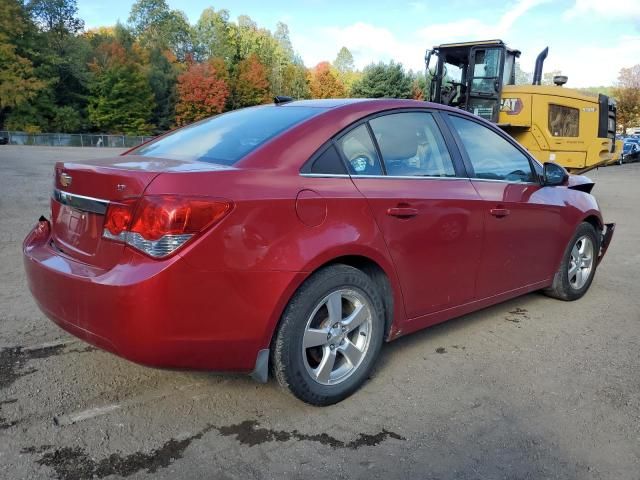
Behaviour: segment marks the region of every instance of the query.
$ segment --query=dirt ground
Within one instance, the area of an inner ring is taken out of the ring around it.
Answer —
[[[78,159],[113,154],[118,150],[0,146],[0,478],[110,478],[218,479],[309,478],[514,479],[640,479],[640,224],[640,163],[611,167],[590,173],[606,220],[617,222],[616,234],[588,295],[576,302],[567,303],[531,294],[386,344],[376,371],[360,392],[338,405],[325,408],[309,407],[281,391],[273,380],[263,386],[246,377],[156,370],[138,366],[93,348],[63,332],[40,313],[26,288],[21,257],[21,241],[42,212],[47,214],[55,159]]]

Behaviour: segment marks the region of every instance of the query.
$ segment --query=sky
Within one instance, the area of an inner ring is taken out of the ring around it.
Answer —
[[[259,26],[274,30],[278,20],[288,25],[293,46],[309,68],[324,60],[333,61],[341,46],[346,46],[353,54],[356,66],[360,69],[372,62],[394,60],[415,71],[424,69],[424,50],[440,43],[498,38],[522,52],[520,59],[522,70],[532,72],[537,54],[548,45],[549,54],[545,63],[545,71],[560,70],[570,78],[567,87],[607,86],[615,83],[620,69],[640,63],[640,0],[521,0],[503,1],[439,0],[398,0],[394,2],[379,0],[298,0],[294,1],[224,0],[214,3],[204,0],[166,0],[172,9],[182,10],[193,24],[197,21],[203,9],[212,6],[217,10],[227,9],[233,21],[240,15],[249,15]],[[78,0],[79,16],[85,20],[87,28],[111,25],[119,21],[126,23],[133,0]]]

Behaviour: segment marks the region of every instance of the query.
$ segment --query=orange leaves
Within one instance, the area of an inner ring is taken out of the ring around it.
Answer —
[[[313,98],[342,98],[346,96],[346,89],[344,85],[333,70],[328,62],[321,62],[313,69],[309,70],[309,79],[311,94]]]
[[[176,123],[180,126],[223,112],[230,93],[227,81],[228,75],[223,62],[210,62],[206,63],[190,63],[184,73],[179,76],[177,85],[178,99],[176,106]]]
[[[242,107],[255,105],[263,103],[268,100],[269,86],[266,69],[255,54],[251,54],[245,59],[239,62],[237,68],[237,73],[234,92],[235,94],[235,102],[237,107]]]

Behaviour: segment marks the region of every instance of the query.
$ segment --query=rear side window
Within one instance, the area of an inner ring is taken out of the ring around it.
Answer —
[[[183,160],[195,160],[226,165],[232,165],[265,142],[276,136],[292,126],[320,113],[323,109],[288,106],[261,106],[238,110],[206,119],[175,131],[157,140],[133,150],[129,155],[135,155]]]
[[[337,144],[347,162],[350,174],[355,175],[382,175],[383,173],[380,160],[372,140],[369,134],[367,127],[363,124],[350,131],[338,140]]]
[[[321,174],[345,174],[347,173],[343,162],[334,146],[330,145],[327,149],[314,160],[311,166],[310,173]]]
[[[441,133],[430,113],[416,112],[407,112],[386,115],[372,119],[370,124],[382,155],[387,174],[391,176],[412,176],[451,177],[455,176],[454,166]]]
[[[451,115],[449,117],[464,146],[474,171],[472,176],[476,178],[507,181],[516,183],[521,182],[533,182],[534,178],[529,160],[522,152],[501,136],[490,129],[478,123]]]

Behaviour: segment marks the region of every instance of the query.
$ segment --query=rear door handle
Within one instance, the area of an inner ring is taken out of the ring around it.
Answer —
[[[498,218],[506,217],[510,214],[510,210],[505,208],[492,208],[494,209],[490,209],[490,214]]]
[[[400,218],[410,218],[415,216],[418,214],[418,210],[416,208],[408,207],[393,207],[387,209],[387,215],[394,216]]]

